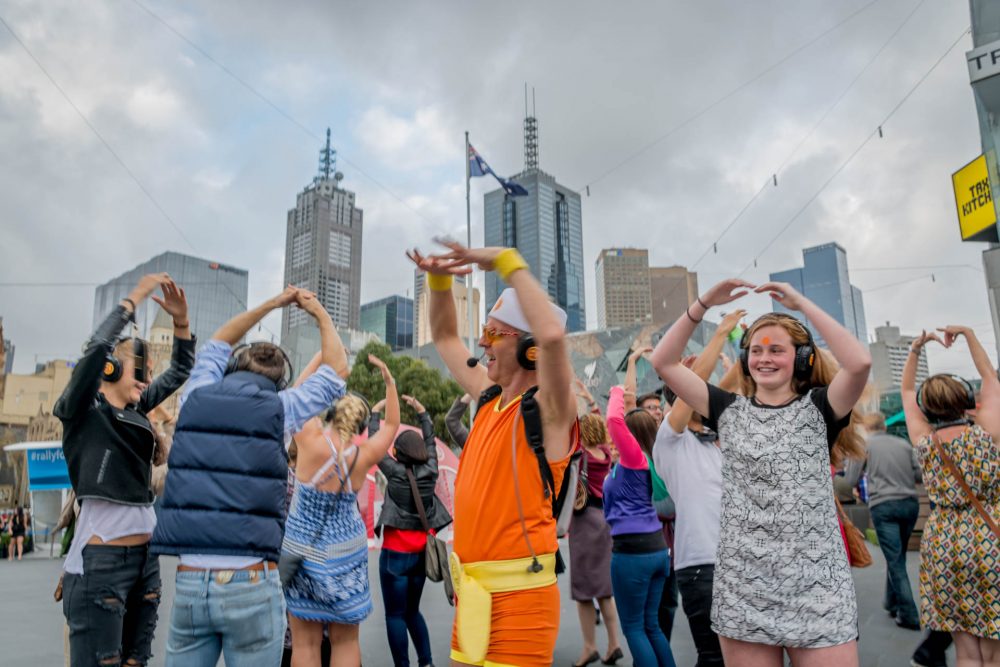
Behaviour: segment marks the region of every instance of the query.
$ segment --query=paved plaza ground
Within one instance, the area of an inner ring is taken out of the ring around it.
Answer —
[[[20,563],[0,561],[0,665],[28,664],[55,667],[63,664],[63,619],[60,605],[52,601],[52,592],[59,575],[61,561],[34,554]],[[877,549],[873,547],[875,562],[870,568],[854,571],[859,606],[861,667],[906,667],[913,650],[920,640],[920,633],[897,628],[880,606],[885,574],[884,561]],[[363,662],[369,667],[391,666],[378,587],[377,550],[370,554],[370,572],[375,603],[375,612],[361,627]],[[452,612],[446,601],[440,584],[428,584],[422,602],[422,609],[430,628],[435,662],[439,667],[447,665]],[[562,620],[554,662],[562,667],[571,663],[579,656],[580,636],[575,606],[568,594],[568,576],[561,576],[562,602]],[[164,665],[164,643],[174,587],[175,558],[161,558],[164,592],[159,624],[153,648],[154,658],[149,665],[158,667]],[[672,639],[672,646],[678,667],[692,667],[697,659],[683,613],[679,612]],[[912,583],[916,588],[919,556],[910,552],[908,564]],[[624,641],[625,658],[619,665],[631,665]],[[599,640],[604,634],[599,627]]]

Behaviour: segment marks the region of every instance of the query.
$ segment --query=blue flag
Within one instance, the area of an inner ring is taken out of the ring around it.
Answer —
[[[502,178],[493,171],[486,162],[470,144],[469,147],[469,173],[470,177],[480,177],[488,174],[493,176],[504,190],[510,196],[526,196],[530,194],[523,186],[511,180]]]

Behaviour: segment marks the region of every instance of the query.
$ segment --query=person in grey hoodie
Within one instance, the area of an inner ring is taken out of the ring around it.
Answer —
[[[869,507],[881,550],[886,560],[887,578],[883,606],[901,627],[919,631],[919,614],[915,603],[906,568],[907,545],[918,517],[919,505],[916,484],[921,481],[921,470],[913,448],[906,440],[886,433],[885,417],[880,413],[865,416],[865,426],[868,432],[866,460],[849,460],[845,473],[846,480],[853,488],[864,472],[868,475]]]

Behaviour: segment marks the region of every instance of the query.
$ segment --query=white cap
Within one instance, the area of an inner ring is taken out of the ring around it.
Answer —
[[[522,331],[531,332],[530,326],[524,314],[520,304],[518,295],[515,289],[508,287],[502,291],[494,305],[487,315]],[[556,305],[550,302],[551,309],[564,329],[567,319],[567,315],[565,311]]]

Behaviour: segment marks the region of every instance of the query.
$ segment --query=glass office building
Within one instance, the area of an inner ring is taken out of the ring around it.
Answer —
[[[248,286],[248,270],[174,252],[166,252],[145,262],[97,287],[95,291],[93,322],[94,329],[120,301],[130,293],[142,276],[151,273],[166,272],[185,291],[188,303],[191,329],[200,344],[210,339],[213,333],[223,324],[236,315],[247,310]],[[137,305],[136,324],[140,336],[147,337],[160,307],[150,298]]]
[[[867,343],[868,339],[862,292],[850,283],[847,262],[846,251],[835,242],[803,249],[803,267],[770,274],[770,281],[787,282],[839,322],[861,341]],[[788,310],[775,301],[772,311],[788,313],[801,319],[801,314]],[[825,347],[825,342],[812,325],[807,323],[817,343]]]
[[[530,169],[511,178],[529,192],[529,196],[511,197],[501,188],[484,195],[484,233],[486,246],[516,247],[528,263],[533,274],[546,289],[552,300],[567,312],[567,332],[583,331],[586,327],[581,199],[579,194],[559,184],[554,177],[538,169]],[[486,309],[488,313],[505,285],[496,273],[489,271],[486,275]]]
[[[394,295],[360,306],[361,330],[375,334],[395,351],[409,348],[413,346],[414,333],[414,300],[402,296]]]

